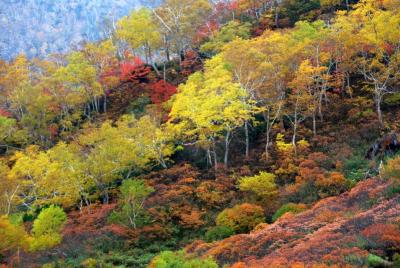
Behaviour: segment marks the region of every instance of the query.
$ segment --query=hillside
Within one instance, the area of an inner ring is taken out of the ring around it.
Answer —
[[[370,254],[385,255],[394,254],[393,249],[399,246],[399,227],[400,212],[399,195],[393,193],[390,183],[374,178],[361,182],[350,191],[342,194],[340,196],[323,199],[304,212],[296,215],[287,214],[275,223],[260,226],[249,234],[238,235],[210,244],[195,242],[187,247],[187,252],[200,256],[213,256],[222,265],[229,264],[233,267],[326,267],[321,264],[326,263],[331,263],[341,267],[360,267],[370,264],[367,260],[372,258]],[[392,265],[382,260],[376,267],[387,266],[398,267],[400,263]]]
[[[148,268],[289,267],[400,267],[400,2],[396,0],[231,0],[164,0],[150,7],[128,10],[128,1],[76,1],[47,3],[28,0],[25,8],[41,10],[21,22],[34,25],[35,17],[56,19],[59,24],[48,28],[62,33],[63,38],[57,39],[51,31],[42,34],[58,47],[55,37],[69,52],[45,55],[39,59],[20,54],[0,63],[0,267],[121,267]],[[80,47],[70,47],[64,42],[70,35],[81,36],[81,29],[88,29],[88,36],[101,36],[93,22],[105,19],[114,11],[114,5],[121,5],[121,14],[130,14],[115,21],[111,30],[98,41],[84,40]],[[30,45],[36,37],[24,37],[26,31],[3,34],[13,43]],[[17,1],[5,1],[11,17],[30,13]],[[82,18],[90,24],[89,28],[74,24]],[[84,11],[84,4],[91,4],[93,14]],[[16,4],[22,11],[16,15]]]

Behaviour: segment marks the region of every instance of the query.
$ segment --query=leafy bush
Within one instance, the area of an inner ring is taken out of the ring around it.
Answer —
[[[144,216],[145,212],[143,206],[145,200],[153,191],[154,193],[154,188],[147,186],[143,180],[132,179],[123,181],[120,187],[120,210],[112,213],[109,217],[109,221],[124,224],[135,228],[139,225],[143,224],[145,220]]]
[[[89,259],[85,259],[81,264],[84,268],[96,268],[98,264],[97,260],[93,258],[87,258]]]
[[[306,206],[303,204],[299,204],[289,203],[284,205],[276,211],[272,218],[273,223],[274,222],[286,213],[289,212],[295,214],[299,213],[305,210],[306,210]]]
[[[32,236],[30,239],[30,250],[32,251],[43,250],[54,247],[61,242],[62,237],[60,233],[62,228],[65,223],[67,218],[65,213],[62,208],[52,205],[51,206],[41,211],[37,219],[34,221],[32,231]]]
[[[217,226],[210,229],[206,232],[205,237],[206,242],[211,242],[224,239],[234,234],[235,233],[233,229],[229,227],[225,226]]]
[[[224,226],[230,228],[236,232],[234,233],[245,233],[250,231],[259,224],[264,222],[265,218],[264,217],[264,213],[263,209],[259,206],[247,203],[242,204],[234,206],[233,208],[229,208],[224,210],[218,215],[216,220],[217,226]]]
[[[386,164],[382,170],[382,176],[385,178],[393,178],[397,180],[400,180],[400,157],[395,157],[395,158],[388,160]]]
[[[369,254],[367,260],[368,266],[371,267],[386,267],[387,261],[378,256],[373,254]]]
[[[164,251],[157,256],[153,259],[149,266],[151,268],[208,268],[219,268],[216,262],[210,258],[206,259],[202,259],[194,258],[191,259],[187,257],[183,251],[174,252],[170,251]]]
[[[244,177],[239,180],[239,189],[243,191],[249,191],[253,192],[258,196],[262,198],[271,198],[277,195],[278,193],[278,188],[276,184],[275,183],[275,175],[271,173],[264,172],[260,172],[260,174],[255,176],[249,177]]]
[[[2,216],[0,219],[0,261],[1,259],[1,255],[8,251],[12,251],[18,248],[22,247],[22,248],[26,247],[27,243],[27,234],[23,226],[19,225],[12,224],[10,220],[6,216]]]
[[[343,167],[343,171],[345,175],[346,178],[352,181],[357,182],[365,178],[365,175],[368,170],[368,162],[365,158],[364,156],[360,155],[356,154],[358,155],[354,155],[345,162]]]

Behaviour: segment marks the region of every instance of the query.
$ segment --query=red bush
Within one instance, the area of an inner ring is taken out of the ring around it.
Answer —
[[[170,84],[163,80],[159,80],[158,82],[154,83],[149,86],[150,90],[150,95],[151,101],[155,104],[160,104],[169,100],[177,91],[176,87],[171,84]]]
[[[127,82],[142,83],[147,81],[147,77],[150,73],[151,71],[150,67],[146,66],[143,62],[139,57],[135,57],[132,61],[126,62],[122,62],[120,65],[120,80],[124,82]]]

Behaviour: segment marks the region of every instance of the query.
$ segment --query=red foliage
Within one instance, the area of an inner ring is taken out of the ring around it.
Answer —
[[[188,76],[193,73],[202,69],[203,64],[197,52],[190,50],[186,52],[184,59],[181,64],[181,69],[182,69],[181,73],[186,76]]]
[[[400,230],[399,226],[392,224],[374,224],[363,230],[362,233],[366,238],[376,243],[382,247],[389,249],[400,250]]]
[[[349,192],[339,196],[321,200],[310,209],[300,214],[288,217],[269,225],[265,225],[249,234],[238,235],[216,242],[208,244],[197,242],[186,247],[187,252],[196,254],[200,257],[211,256],[220,264],[234,264],[239,267],[349,267],[348,257],[354,257],[364,261],[368,256],[369,252],[365,249],[352,246],[357,243],[360,233],[378,247],[374,250],[385,250],[389,249],[398,251],[400,245],[399,226],[386,222],[397,222],[400,214],[400,205],[395,197],[389,200],[382,200],[372,207],[364,205],[369,199],[368,193],[372,189],[384,194],[389,183],[376,179],[370,179],[360,183]],[[329,266],[333,264],[338,266]]]
[[[199,27],[195,37],[194,38],[194,42],[195,44],[199,44],[203,42],[206,38],[210,37],[213,33],[219,30],[220,26],[218,22],[215,18],[212,18],[203,25]]]
[[[106,225],[108,215],[109,215],[116,206],[116,204],[95,204],[88,207],[84,207],[81,211],[75,211],[70,213],[69,215],[67,224],[63,231],[63,235],[77,235],[87,233],[101,233]]]
[[[169,100],[177,91],[176,87],[171,84],[170,84],[163,80],[160,80],[157,82],[149,85],[150,96],[151,100],[154,104],[160,104]]]
[[[58,125],[53,123],[54,124],[49,125],[48,129],[52,137],[56,137],[58,134]]]
[[[2,108],[0,108],[0,116],[5,117],[11,117],[12,115],[10,112]]]
[[[150,73],[151,72],[151,68],[150,67],[145,65],[142,60],[138,57],[135,57],[132,61],[128,61],[120,63],[120,80],[124,82],[142,83],[147,82],[147,77]]]

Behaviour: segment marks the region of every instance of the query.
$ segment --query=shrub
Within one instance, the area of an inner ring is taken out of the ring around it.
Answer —
[[[42,210],[39,215],[37,219],[34,221],[32,231],[32,236],[30,239],[30,250],[32,251],[43,250],[54,247],[61,242],[62,237],[60,233],[66,221],[66,215],[62,208],[53,205],[48,208]]]
[[[382,176],[385,178],[393,178],[397,180],[400,180],[400,157],[395,157],[397,158],[390,159],[383,168],[382,171]]]
[[[367,260],[368,266],[371,267],[386,267],[387,265],[387,261],[378,256],[373,254],[369,254]]]
[[[81,264],[82,267],[87,268],[96,268],[98,265],[98,263],[96,259],[92,258],[87,258],[89,259],[85,259]]]
[[[272,218],[273,223],[274,222],[286,213],[289,212],[296,214],[306,210],[306,205],[303,204],[299,204],[289,203],[284,205],[276,211]]]
[[[145,184],[144,180],[132,179],[122,181],[120,188],[120,211],[114,211],[109,217],[109,221],[112,223],[120,223],[125,225],[134,227],[135,229],[145,221],[144,202],[147,197],[153,192],[154,192],[154,188],[150,187]]]
[[[400,227],[395,224],[373,224],[362,231],[362,235],[366,238],[369,243],[369,247],[374,248],[385,248],[385,250],[389,251],[391,250],[396,251],[400,250]]]
[[[359,154],[355,155],[354,155],[346,161],[345,162],[343,167],[343,171],[345,175],[346,178],[352,181],[356,182],[361,180],[365,178],[365,175],[368,170],[368,162],[363,155],[357,155]]]
[[[170,251],[164,251],[157,256],[153,259],[149,266],[151,268],[178,268],[176,267],[183,268],[219,268],[216,262],[210,258],[206,259],[188,258],[183,251],[174,252]]]
[[[10,251],[13,251],[20,247],[24,248],[27,244],[27,234],[23,226],[19,225],[13,225],[10,221],[5,215],[0,218],[0,255],[2,255]]]
[[[211,242],[224,239],[234,234],[235,233],[233,229],[229,227],[225,226],[217,226],[210,229],[206,232],[205,237],[206,242]]]
[[[236,232],[234,233],[245,233],[250,231],[259,224],[264,222],[265,218],[264,217],[264,213],[263,209],[259,206],[247,203],[242,204],[234,206],[233,208],[229,208],[222,211],[217,217],[216,222],[218,226],[225,226],[230,228]]]
[[[239,189],[243,191],[250,191],[255,193],[258,197],[265,198],[271,198],[275,197],[278,193],[278,188],[276,184],[275,183],[275,175],[270,173],[264,172],[260,172],[260,174],[255,176],[249,177],[242,177],[239,181]]]

